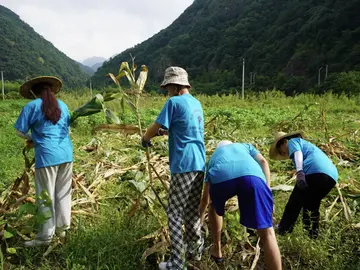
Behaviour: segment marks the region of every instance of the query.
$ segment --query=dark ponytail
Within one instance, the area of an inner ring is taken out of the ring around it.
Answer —
[[[35,85],[32,88],[34,92],[37,96],[41,97],[42,101],[42,111],[46,119],[50,121],[55,125],[59,120],[61,116],[61,111],[60,109],[55,95],[50,84],[44,83],[39,83]]]

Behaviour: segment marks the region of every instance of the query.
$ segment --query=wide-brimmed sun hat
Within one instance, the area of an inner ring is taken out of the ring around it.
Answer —
[[[280,154],[277,148],[277,144],[280,140],[298,135],[299,136],[302,138],[304,137],[304,132],[300,130],[299,131],[289,132],[291,133],[281,132],[277,132],[274,137],[274,141],[270,149],[269,154],[270,158],[276,160],[284,160],[288,158],[287,156],[284,156]]]
[[[184,69],[180,67],[172,66],[173,67],[168,67],[165,71],[165,73],[163,81],[160,86],[161,88],[165,88],[167,84],[175,84],[179,85],[186,86],[191,89],[191,85],[189,83],[188,78],[188,74]]]
[[[234,142],[232,142],[228,140],[223,140],[221,141],[217,144],[216,149],[220,148],[233,143]]]
[[[32,92],[32,90],[31,92],[33,86],[39,83],[47,83],[51,85],[53,90],[55,94],[59,92],[62,86],[62,82],[59,78],[52,76],[40,76],[31,79],[22,84],[19,91],[22,96],[28,99],[34,99],[36,98]]]

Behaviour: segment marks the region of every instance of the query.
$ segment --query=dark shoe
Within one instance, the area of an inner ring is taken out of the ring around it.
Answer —
[[[224,258],[222,257],[220,258],[213,255],[211,255],[211,259],[212,259],[218,264],[222,263],[224,260]]]

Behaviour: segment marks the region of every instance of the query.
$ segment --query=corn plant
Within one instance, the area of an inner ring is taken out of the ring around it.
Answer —
[[[138,127],[140,137],[144,136],[141,124],[140,103],[140,98],[143,92],[144,87],[147,80],[148,72],[148,68],[144,65],[141,66],[141,70],[136,80],[135,72],[137,68],[136,64],[134,62],[134,58],[132,58],[132,62],[131,67],[128,62],[123,62],[120,66],[119,72],[116,76],[110,72],[108,75],[118,87],[118,91],[105,96],[106,100],[118,99],[121,101],[121,105],[127,103],[133,112],[136,116]],[[133,215],[139,204],[141,198],[149,187],[153,191],[156,197],[164,209],[166,208],[161,199],[156,191],[153,186],[153,179],[151,171],[153,170],[158,177],[157,178],[164,184],[161,178],[152,165],[150,161],[150,153],[148,147],[146,147],[145,154],[146,154],[148,175],[149,175],[149,184],[146,188],[141,191],[141,195],[133,206],[130,212],[130,215]],[[126,77],[130,85],[130,89],[123,90],[120,84],[120,78]]]

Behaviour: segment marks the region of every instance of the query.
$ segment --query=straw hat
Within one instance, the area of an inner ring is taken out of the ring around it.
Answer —
[[[234,142],[232,142],[228,140],[223,140],[221,141],[217,144],[216,149],[220,148],[233,143]]]
[[[35,98],[31,91],[32,87],[36,84],[41,83],[47,83],[52,85],[53,90],[55,94],[59,92],[62,86],[62,81],[56,77],[52,76],[40,76],[31,79],[25,82],[25,83],[20,86],[20,94],[24,97],[28,99],[33,99]]]
[[[281,132],[277,132],[274,137],[274,142],[271,147],[269,153],[270,158],[276,160],[284,160],[288,158],[289,157],[283,156],[281,155],[278,150],[276,146],[279,141],[285,138],[291,137],[295,135],[301,135],[299,136],[303,138],[304,136],[304,132],[300,130],[301,131],[296,131],[289,133]]]
[[[191,89],[191,85],[189,83],[188,78],[188,74],[183,68],[179,67],[168,67],[165,71],[164,79],[160,86],[161,88],[165,88],[167,84],[174,84],[186,86]]]

